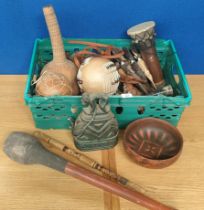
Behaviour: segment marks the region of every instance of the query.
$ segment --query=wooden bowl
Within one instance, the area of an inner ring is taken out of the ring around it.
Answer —
[[[128,125],[125,131],[124,136],[124,140],[123,142],[125,150],[130,157],[138,164],[145,167],[150,168],[156,168],[154,169],[163,168],[169,166],[177,160],[181,153],[183,145],[183,139],[178,129],[167,122],[166,121],[154,118],[143,118],[145,119],[140,119],[133,122]]]

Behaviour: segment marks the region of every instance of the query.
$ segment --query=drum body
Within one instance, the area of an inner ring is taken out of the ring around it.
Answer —
[[[155,31],[154,26],[155,28],[155,22],[153,21],[148,21],[150,22],[145,22],[132,27],[127,31],[128,35],[133,39],[133,45],[136,45],[136,48],[140,51],[141,55],[145,62],[153,78],[153,80],[157,88],[157,89],[161,89],[165,84],[163,77],[163,75],[159,61],[156,53],[155,44]]]

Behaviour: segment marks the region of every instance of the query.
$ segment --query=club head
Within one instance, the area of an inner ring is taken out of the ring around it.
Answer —
[[[36,137],[33,136],[29,134],[22,132],[12,132],[7,138],[4,144],[4,148],[3,149],[4,151],[7,155],[9,157],[13,160],[20,163],[25,164],[40,164],[54,169],[63,172],[65,167],[67,163],[67,161],[62,158],[61,158],[47,150],[43,148],[43,147]]]
[[[3,149],[4,151],[7,155],[9,157],[13,160],[20,163],[27,164],[32,164],[37,163],[36,160],[37,159],[32,158],[31,152],[32,154],[33,152],[33,148],[34,150],[39,149],[41,149],[42,146],[39,143],[36,139],[36,138],[26,133],[22,132],[12,132],[7,138],[4,144],[4,148]]]

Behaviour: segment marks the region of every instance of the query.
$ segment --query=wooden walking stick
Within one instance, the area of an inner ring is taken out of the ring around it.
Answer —
[[[20,163],[27,164],[40,164],[64,173],[85,182],[104,190],[122,197],[128,200],[143,206],[149,209],[154,210],[171,210],[175,209],[167,206],[146,196],[141,193],[128,189],[123,186],[109,180],[90,171],[70,162],[65,160],[43,148],[42,146],[35,137],[25,133],[21,132],[12,132],[8,137],[4,144],[4,151],[11,159]]]
[[[102,174],[107,175],[115,180],[117,180],[117,182],[131,189],[136,191],[145,192],[145,189],[140,186],[121,176],[116,174],[115,172],[108,169],[103,166],[99,163],[94,160],[83,154],[79,153],[73,149],[70,148],[59,141],[39,131],[35,131],[33,134],[42,144],[45,148],[49,150],[49,148],[53,147],[56,148],[66,154],[70,155],[84,164],[98,171],[104,173]],[[67,159],[68,159],[66,156],[64,157]]]
[[[51,41],[53,53],[53,60],[47,63],[42,70],[40,78],[36,82],[36,93],[43,96],[60,95],[77,95],[79,92],[79,90],[76,79],[77,72],[77,68],[72,61],[68,60],[66,57],[62,38],[55,12],[52,6],[47,6],[43,8],[44,14],[49,33]]]

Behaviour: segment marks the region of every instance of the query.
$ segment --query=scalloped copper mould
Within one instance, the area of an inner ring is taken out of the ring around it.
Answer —
[[[124,136],[124,140],[123,142],[125,150],[130,157],[138,164],[145,167],[157,169],[166,167],[170,165],[176,161],[179,157],[181,153],[183,145],[183,139],[178,129],[167,122],[166,121],[154,118],[143,118],[145,119],[140,119],[133,122],[129,124],[125,131]]]

